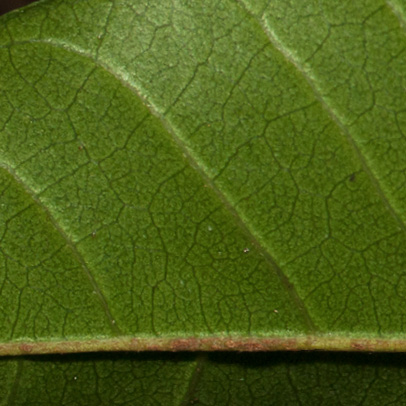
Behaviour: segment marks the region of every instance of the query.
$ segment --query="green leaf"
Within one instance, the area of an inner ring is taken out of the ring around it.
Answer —
[[[266,406],[275,405],[336,405],[404,405],[406,375],[404,354],[386,354],[300,353],[212,354],[195,362],[190,354],[162,355],[144,353],[140,354],[93,354],[22,358],[0,363],[0,388],[3,404],[8,405],[155,405],[231,405],[235,406],[256,405]]]
[[[254,350],[311,349],[404,351],[406,290],[405,127],[405,38],[406,6],[400,1],[365,0],[361,2],[317,1],[169,1],[103,0],[73,1],[49,0],[0,18],[0,353],[6,355],[118,350]],[[355,375],[364,395],[357,399],[350,390],[340,401],[344,404],[367,402],[369,388],[387,387],[384,377],[403,376],[398,366],[334,365],[331,361],[305,355],[305,362],[295,367],[289,356],[282,367],[270,360],[264,368],[244,366],[211,358],[180,358],[151,359],[135,357],[67,359],[17,358],[3,361],[5,403],[46,402],[28,397],[31,388],[49,387],[47,402],[95,404],[128,403],[117,381],[132,379],[130,394],[142,404],[159,404],[200,403],[205,404],[267,404],[268,381],[277,380],[285,391],[296,394],[287,404],[319,399],[327,404],[331,393],[352,385],[350,377],[336,388],[337,376]],[[86,385],[68,381],[76,367],[90,378]],[[398,389],[374,402],[381,404],[401,395],[402,377]],[[97,384],[118,370],[105,395]],[[318,382],[319,392],[305,391],[312,379]],[[232,383],[241,371],[247,385]],[[265,384],[264,398],[256,382]],[[332,379],[321,380],[325,369]]]

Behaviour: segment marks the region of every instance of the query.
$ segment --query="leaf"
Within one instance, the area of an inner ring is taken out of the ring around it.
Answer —
[[[113,405],[234,405],[238,406],[253,405],[272,405],[321,404],[366,405],[404,404],[405,370],[405,356],[396,354],[300,353],[212,354],[200,364],[200,370],[194,374],[195,366],[192,355],[183,353],[159,355],[150,353],[121,355],[116,353],[55,356],[42,358],[31,357],[0,363],[1,377],[0,390],[6,405]],[[18,379],[14,380],[16,371]]]
[[[0,196],[1,353],[5,355],[99,350],[274,349],[404,350],[405,261],[404,114],[405,6],[400,2],[269,2],[256,1],[158,2],[91,0],[87,2],[48,0],[0,19]],[[333,378],[319,384],[320,398],[326,402],[337,378],[354,370],[366,393],[375,383],[373,376],[402,376],[403,371],[389,365],[369,369],[355,365],[337,367],[316,358],[291,372],[308,377],[304,381],[289,377],[289,359],[283,367],[267,364],[265,369],[220,364],[214,355],[214,362],[186,360],[174,369],[167,359],[149,363],[138,357],[117,360],[118,376],[149,377],[148,383],[161,380],[156,401],[165,404],[194,403],[194,393],[202,404],[231,404],[241,401],[268,404],[254,383],[279,379],[283,388],[301,390],[325,367]],[[16,371],[5,380],[4,398],[26,404],[29,387],[42,387],[36,379],[63,384],[76,363],[44,362],[21,358],[2,362],[6,371]],[[81,391],[71,390],[85,404],[110,403],[94,387],[112,363],[101,358],[97,367],[88,359],[83,363],[84,375],[94,374],[88,401]],[[242,369],[250,381],[241,397],[232,380]],[[137,378],[131,393],[146,393]],[[313,391],[287,403],[317,397]],[[229,398],[218,395],[228,383]],[[349,404],[366,401],[349,396]],[[203,374],[197,373],[200,364],[208,365]],[[172,389],[182,381],[184,390]],[[391,401],[392,393],[378,403]],[[52,393],[69,393],[60,388]]]

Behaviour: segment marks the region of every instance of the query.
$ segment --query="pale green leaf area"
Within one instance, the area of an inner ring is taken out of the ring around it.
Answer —
[[[46,0],[0,18],[0,354],[7,355],[81,351],[125,349],[254,349],[260,344],[270,349],[406,350],[406,302],[406,4],[400,0],[333,1],[329,0],[208,0],[204,1],[168,0]],[[0,405],[28,404],[83,405],[115,404],[164,405],[403,404],[406,381],[403,356],[377,355],[260,353],[255,355],[193,354],[163,355],[126,353],[122,355],[29,356],[4,358],[0,364]]]

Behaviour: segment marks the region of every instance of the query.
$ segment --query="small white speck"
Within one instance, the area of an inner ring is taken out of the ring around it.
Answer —
[[[213,230],[212,226],[208,225],[210,226],[207,227],[208,231],[212,231]]]
[[[74,376],[73,379],[76,380],[78,379],[77,376]]]
[[[274,313],[279,313],[277,309],[274,309]]]
[[[117,323],[116,322],[113,318],[112,323],[113,324]]]
[[[250,251],[249,248],[244,248],[243,252],[246,253],[248,253]]]

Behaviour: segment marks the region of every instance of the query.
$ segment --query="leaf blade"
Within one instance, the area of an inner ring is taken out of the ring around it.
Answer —
[[[60,128],[56,139],[64,139],[65,145],[37,144],[39,158],[29,149],[10,144],[16,112],[9,108],[3,128],[3,153],[22,179],[28,179],[62,224],[72,230],[72,240],[98,274],[95,278],[113,307],[111,319],[125,326],[123,334],[187,334],[232,332],[273,335],[354,332],[362,337],[386,335],[401,331],[402,317],[392,311],[404,302],[399,270],[404,253],[402,232],[388,211],[354,148],[343,137],[343,128],[325,112],[312,88],[302,76],[303,69],[292,68],[272,45],[262,27],[237,4],[229,2],[223,10],[210,3],[202,14],[199,6],[178,4],[178,15],[165,4],[145,10],[142,4],[104,1],[80,5],[67,2],[40,5],[30,9],[23,32],[16,23],[20,16],[10,17],[3,26],[3,38],[4,86],[10,92],[25,85],[26,96],[37,101],[28,107],[15,90],[13,102],[23,112],[22,121],[33,115],[35,138],[44,127]],[[157,257],[151,273],[141,283],[141,268],[134,272],[135,243],[130,234],[140,234],[131,216],[150,223],[155,230],[140,264],[147,269],[153,253]],[[129,167],[132,184],[146,189],[130,195],[123,180],[131,179],[122,167],[130,162],[129,151],[138,158],[145,145],[163,151],[158,163],[149,156],[140,166],[154,165],[155,178],[143,186],[147,172]],[[189,191],[179,198],[178,186],[190,188],[211,207],[190,206],[186,214],[179,209],[191,197]],[[255,257],[259,268],[242,260],[238,263],[237,282],[215,274],[217,269],[235,270],[236,260]],[[181,252],[201,260],[179,278]],[[70,162],[43,172],[41,168],[48,158],[61,160],[68,150]],[[219,227],[215,253],[205,247],[216,221],[228,225]],[[222,262],[221,233],[234,250],[228,263]],[[220,281],[229,298],[211,297],[212,280]],[[44,16],[63,10],[69,15],[57,26]],[[106,269],[124,269],[125,283],[115,281]],[[389,265],[383,277],[370,270],[376,263]],[[131,131],[144,134],[144,144],[132,145]],[[154,309],[178,302],[169,314],[159,311],[154,322]],[[117,242],[102,246],[112,237],[117,241],[125,235],[121,253],[117,254]],[[196,223],[196,212],[201,222],[216,220],[203,232]],[[96,25],[85,24],[90,12],[100,16]],[[36,70],[28,70],[24,57],[35,58]],[[183,244],[175,244],[178,232],[187,238],[188,251]],[[386,296],[394,288],[398,291],[388,307]],[[144,194],[142,204],[136,208],[127,206]],[[153,147],[148,131],[161,140]],[[168,168],[161,163],[169,159],[171,175],[164,179]],[[396,252],[387,264],[384,251]],[[125,284],[139,290],[134,295],[126,291]],[[118,128],[112,116],[124,116]],[[80,199],[72,195],[79,187],[83,189]],[[252,287],[266,284],[260,295]],[[124,212],[126,217],[124,227],[117,220]],[[57,124],[45,118],[51,110]],[[213,20],[211,30],[203,30],[209,19]],[[255,281],[245,280],[253,272],[258,275]],[[214,186],[215,192],[204,189],[204,183]],[[268,256],[268,265],[263,265],[261,254]],[[196,251],[196,236],[203,248]],[[183,291],[183,299],[170,291]],[[96,215],[88,209],[101,206]],[[189,227],[174,229],[178,222]],[[77,150],[65,147],[77,143]],[[159,186],[151,194],[150,185]],[[61,138],[64,131],[72,138]],[[275,267],[282,283],[275,278]],[[108,72],[120,81],[116,84]],[[87,177],[95,183],[89,187]]]

